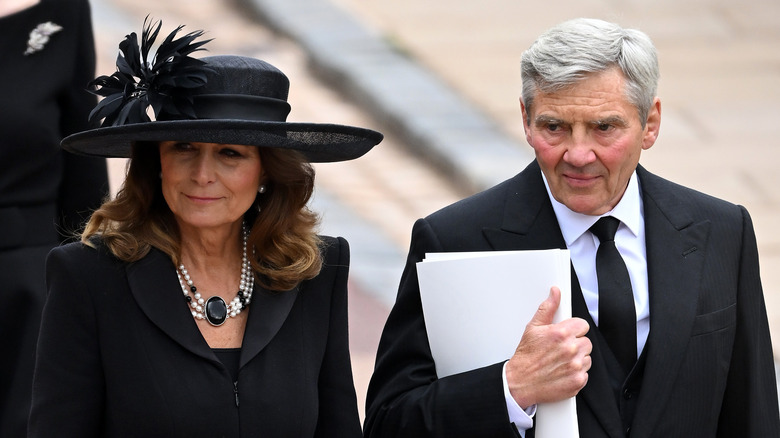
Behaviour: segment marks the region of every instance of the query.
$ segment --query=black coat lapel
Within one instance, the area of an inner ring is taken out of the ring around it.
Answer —
[[[201,334],[183,298],[174,265],[166,255],[158,250],[152,249],[148,255],[137,262],[128,265],[126,269],[131,292],[147,317],[165,333],[182,346],[197,355],[213,362],[219,362]],[[247,325],[242,345],[240,366],[242,367],[260,352],[278,332],[288,315],[298,294],[298,288],[283,292],[274,292],[266,290],[256,284],[249,310]]]
[[[632,436],[642,437],[651,435],[654,425],[659,421],[667,399],[672,391],[676,374],[680,368],[691,333],[697,309],[700,279],[705,258],[710,227],[709,221],[695,222],[688,206],[674,194],[675,190],[669,182],[650,174],[640,167],[638,173],[643,193],[649,287],[650,317],[650,331],[647,344],[647,360],[642,387],[632,430]]]
[[[129,264],[126,268],[128,282],[132,293],[142,310],[150,320],[175,341],[190,351],[206,359],[213,361],[218,360],[200,333],[188,307],[184,300],[173,263],[165,254],[156,249],[152,249],[148,255],[139,261]]]
[[[264,348],[278,332],[289,314],[298,295],[300,286],[288,291],[281,292],[268,290],[260,287],[256,283],[249,311],[249,315],[241,352],[240,367],[244,366]]]
[[[498,251],[522,249],[529,250],[550,249],[554,248],[565,249],[566,245],[546,191],[538,164],[534,161],[511,181],[511,185],[507,188],[500,228],[487,227],[483,229],[483,234],[493,249]]]

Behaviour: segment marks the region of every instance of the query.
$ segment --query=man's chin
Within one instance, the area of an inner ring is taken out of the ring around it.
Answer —
[[[596,216],[603,214],[611,210],[611,208],[603,203],[603,201],[593,196],[584,195],[571,195],[562,200],[558,200],[572,211],[580,214]]]

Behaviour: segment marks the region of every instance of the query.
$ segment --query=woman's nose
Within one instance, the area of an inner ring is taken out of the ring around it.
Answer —
[[[192,176],[193,180],[199,184],[206,184],[214,182],[216,173],[214,160],[208,154],[200,152],[193,162]]]

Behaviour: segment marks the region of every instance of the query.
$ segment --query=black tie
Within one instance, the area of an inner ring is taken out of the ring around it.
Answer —
[[[601,218],[589,229],[600,241],[596,256],[596,266],[598,283],[599,305],[599,330],[626,373],[630,372],[637,358],[636,337],[636,315],[631,284],[626,264],[615,246],[614,236],[621,221],[613,217],[608,216]]]

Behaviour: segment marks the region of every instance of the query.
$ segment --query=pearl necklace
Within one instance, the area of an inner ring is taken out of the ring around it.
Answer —
[[[235,317],[240,314],[242,309],[248,307],[251,301],[254,283],[254,277],[251,272],[251,267],[247,258],[247,249],[248,231],[244,223],[242,227],[242,264],[239,290],[235,298],[228,304],[220,297],[216,295],[204,300],[183,264],[180,264],[176,272],[184,296],[191,308],[192,317],[199,320],[204,319],[213,326],[220,326],[226,322],[228,318]]]

